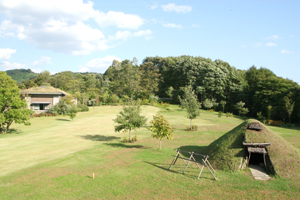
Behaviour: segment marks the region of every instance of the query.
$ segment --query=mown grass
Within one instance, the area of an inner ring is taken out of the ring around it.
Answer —
[[[189,124],[189,120],[185,118],[186,112],[173,105],[174,112],[160,111],[175,129],[173,141],[163,141],[162,150],[158,150],[159,141],[150,137],[151,133],[145,128],[136,131],[138,138],[138,142],[131,144],[125,144],[120,141],[127,133],[114,133],[112,120],[119,111],[121,107],[99,107],[96,112],[83,113],[72,121],[55,120],[68,118],[41,118],[33,119],[31,127],[19,126],[14,126],[18,134],[13,133],[8,135],[0,136],[0,145],[2,150],[0,157],[13,168],[0,175],[0,199],[182,199],[263,199],[297,199],[300,194],[299,180],[292,179],[274,178],[267,182],[255,181],[248,170],[238,172],[222,171],[216,171],[217,180],[216,182],[206,168],[200,179],[196,179],[200,170],[194,165],[190,165],[185,174],[181,174],[185,166],[182,160],[173,166],[171,171],[167,170],[173,158],[175,148],[197,151],[201,151],[212,142],[244,121],[240,119],[223,117],[222,121],[218,118],[217,113],[212,113],[208,111],[202,111],[200,117],[192,122],[199,127],[197,132],[188,132],[184,130]],[[152,107],[144,108],[144,113],[147,113],[149,121],[158,110]],[[31,161],[29,165],[25,164],[30,161],[27,156],[37,157],[36,165]],[[0,172],[5,168],[1,161]],[[31,154],[22,154],[23,149]],[[14,160],[14,164],[8,160]],[[95,174],[95,180],[91,177]],[[17,159],[13,157],[20,155]],[[299,143],[300,138],[296,137]]]

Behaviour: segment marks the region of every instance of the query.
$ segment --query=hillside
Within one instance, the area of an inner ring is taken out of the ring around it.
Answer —
[[[14,80],[18,83],[20,83],[30,79],[34,78],[38,76],[38,73],[35,73],[29,69],[16,69],[12,70],[8,70],[6,71],[7,75],[8,75]]]

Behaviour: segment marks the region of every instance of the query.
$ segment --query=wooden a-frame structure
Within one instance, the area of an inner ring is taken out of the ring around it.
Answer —
[[[216,181],[217,179],[214,174],[215,171],[211,165],[208,160],[208,155],[204,155],[193,152],[183,151],[179,149],[174,149],[178,152],[177,153],[174,158],[169,168],[170,171],[173,164],[174,165],[175,165],[179,157],[181,159],[185,162],[186,165],[184,170],[183,173],[184,174],[190,162],[194,162],[198,167],[200,169],[201,169],[199,175],[198,174],[198,179],[199,179],[204,168],[206,166]],[[181,152],[190,154],[190,157],[188,158],[183,157],[181,153]],[[194,156],[195,155],[202,157],[200,161],[197,161]],[[200,168],[199,164],[200,164],[203,166]]]

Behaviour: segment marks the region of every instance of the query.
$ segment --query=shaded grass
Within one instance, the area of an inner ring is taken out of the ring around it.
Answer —
[[[150,137],[151,133],[144,128],[137,131],[138,142],[127,144],[121,143],[117,140],[91,140],[80,137],[77,135],[90,136],[121,137],[127,134],[119,135],[109,131],[98,133],[91,130],[87,132],[73,136],[81,142],[90,142],[90,146],[85,149],[31,166],[0,177],[0,199],[198,199],[202,198],[211,199],[297,199],[300,194],[299,180],[276,178],[266,182],[256,181],[251,177],[249,171],[235,172],[216,171],[218,181],[214,181],[208,170],[204,170],[200,180],[196,179],[200,169],[191,164],[183,176],[184,162],[179,162],[173,166],[171,171],[167,170],[173,158],[175,148],[185,148],[192,151],[194,149],[201,151],[210,143],[232,129],[243,121],[239,119],[228,119],[218,120],[217,113],[202,112],[200,118],[194,120],[193,124],[198,125],[200,130],[188,132],[176,128],[173,141],[163,141],[162,150],[158,151],[159,141]],[[189,121],[185,119],[185,113],[174,106],[175,112],[162,112],[166,119],[174,126],[180,123],[184,126],[186,121],[189,126]],[[110,121],[104,119],[105,115],[110,116],[110,110],[104,110],[95,116],[90,113],[80,116],[82,121],[100,121],[102,116],[104,121]],[[98,124],[98,129],[109,130],[113,124],[107,126]],[[0,139],[9,139],[21,137],[20,135],[12,135]],[[33,131],[26,136],[39,137],[41,133],[35,135]],[[63,131],[55,137],[63,136]],[[91,179],[94,172],[95,180]],[[71,132],[71,127],[65,127]],[[80,124],[73,124],[78,128]],[[80,119],[75,117],[74,122]],[[72,122],[60,122],[64,123],[74,123]],[[24,143],[27,138],[23,138]],[[57,149],[62,147],[58,145]]]

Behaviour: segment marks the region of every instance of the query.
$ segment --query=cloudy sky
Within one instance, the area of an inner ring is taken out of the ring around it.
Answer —
[[[114,59],[120,60],[137,58],[141,62],[146,56],[178,56],[183,55],[200,56],[214,60],[219,59],[226,61],[238,69],[247,69],[253,65],[270,69],[277,75],[300,83],[300,0],[242,0],[232,1],[228,0],[160,1],[141,1],[135,0],[127,1],[121,0],[117,1],[53,0],[49,1],[39,0],[0,0],[0,71],[19,68],[29,68],[36,72],[47,70],[53,73],[69,70],[76,72],[104,72]]]

